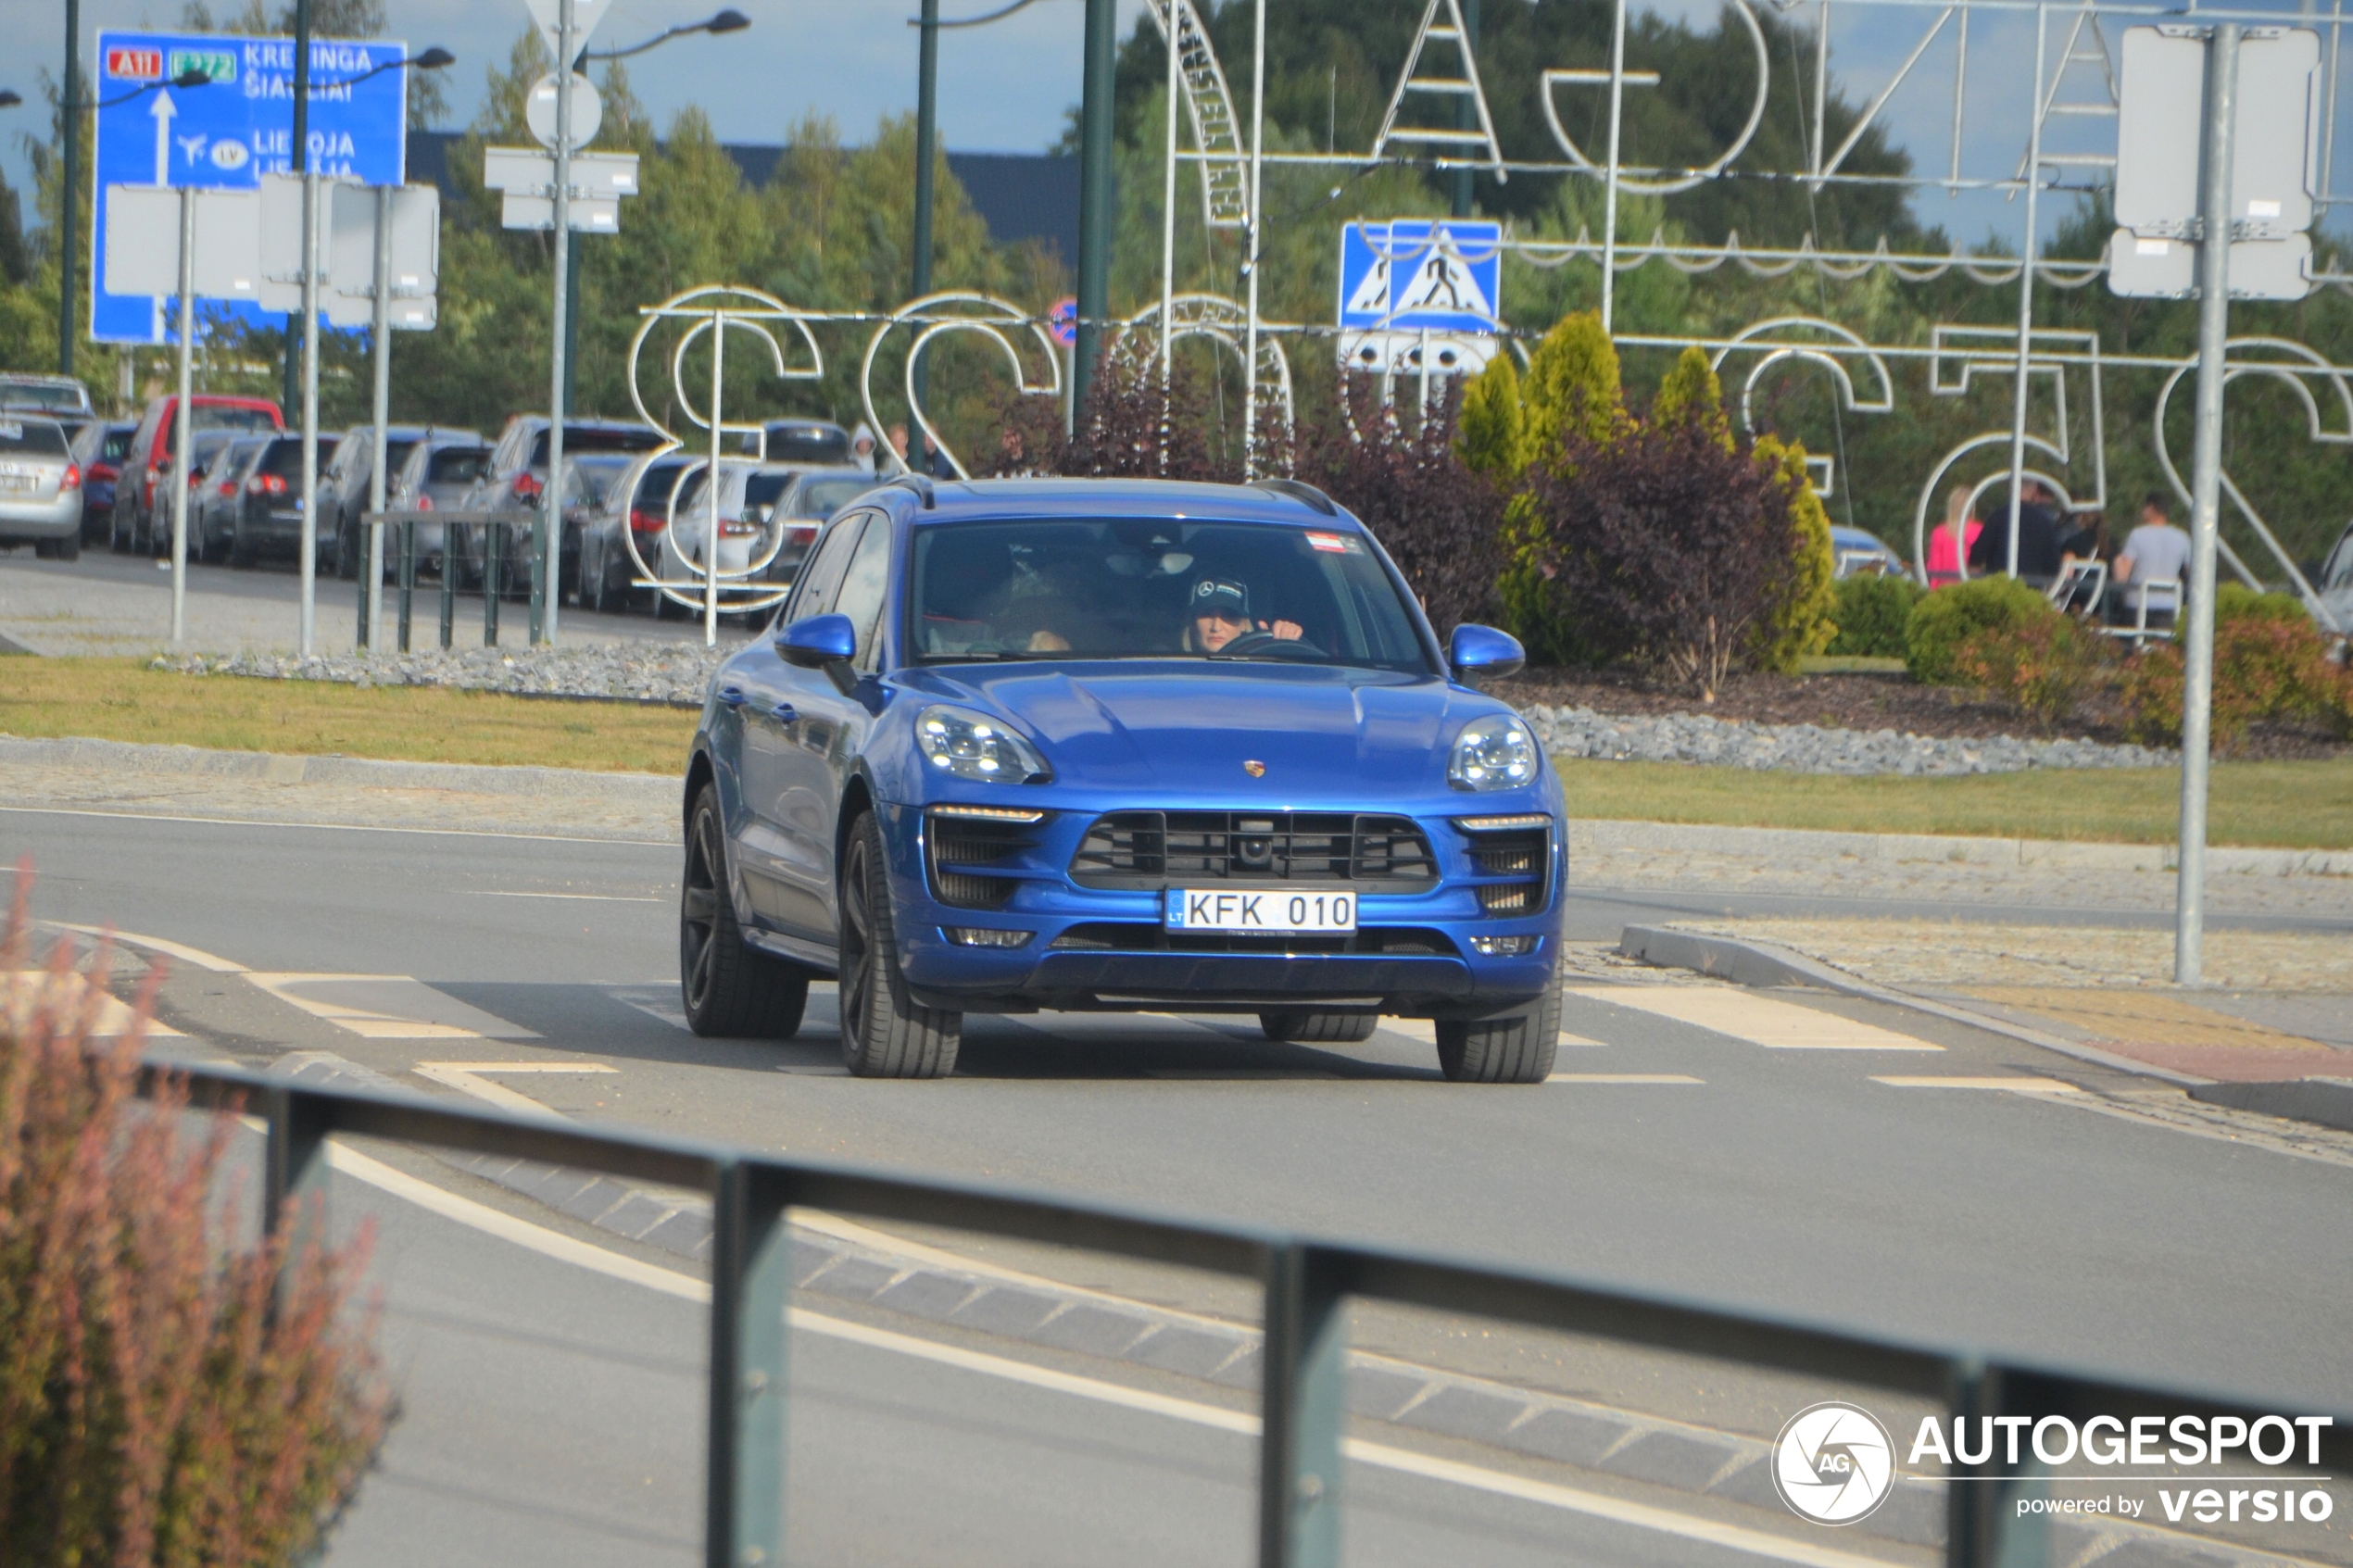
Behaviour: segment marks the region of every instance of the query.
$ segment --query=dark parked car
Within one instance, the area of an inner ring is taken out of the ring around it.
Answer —
[[[493,448],[488,471],[478,481],[461,508],[467,512],[537,512],[542,506],[547,473],[550,420],[543,415],[512,415]],[[648,426],[615,420],[567,419],[563,431],[567,458],[600,453],[639,454],[662,446],[666,438]],[[536,523],[511,530],[502,583],[528,586],[530,563],[535,546]],[[576,581],[576,559],[564,558],[557,583]]]
[[[73,453],[82,476],[82,540],[94,544],[105,538],[111,525],[117,482],[137,425],[127,421],[91,420],[82,426],[74,439]]]
[[[215,562],[227,557],[235,514],[242,505],[246,474],[257,454],[279,438],[271,435],[240,435],[224,432],[206,432],[195,436],[198,476],[190,496],[188,552],[192,559]]]
[[[632,588],[639,568],[622,538],[624,532],[631,536],[643,564],[658,573],[663,571],[663,542],[672,497],[683,476],[697,460],[675,451],[638,457],[608,490],[603,503],[585,521],[574,581],[576,602],[592,611],[619,612],[630,608],[655,608],[655,591]]]
[[[845,505],[876,485],[875,477],[862,469],[823,469],[800,471],[777,499],[770,515],[785,531],[785,537],[766,572],[770,582],[790,583],[796,576],[821,526]]]
[[[1273,1040],[1363,1041],[1383,1015],[1432,1020],[1440,1069],[1453,1081],[1541,1084],[1554,1063],[1560,1025],[1565,790],[1525,721],[1477,684],[1521,667],[1520,646],[1500,631],[1464,624],[1442,644],[1376,538],[1321,493],[1286,481],[1246,486],[1088,479],[894,483],[875,489],[830,521],[774,626],[715,671],[687,766],[680,951],[685,1016],[704,1035],[791,1036],[813,976],[837,976],[843,1057],[859,1076],[934,1077],[953,1071],[965,1013],[1078,1009],[1252,1012]]]
[[[228,557],[234,567],[249,566],[264,553],[298,557],[304,523],[301,494],[302,441],[298,436],[282,435],[264,443],[248,461],[242,477],[240,496],[231,517]],[[323,521],[313,527],[322,548],[331,544]],[[318,443],[322,458],[332,450],[335,438],[322,436]]]
[[[850,435],[841,425],[828,420],[796,419],[768,421],[764,426],[764,462],[806,467],[840,467],[851,463]],[[761,455],[759,443],[747,438],[741,455]]]
[[[333,466],[321,470],[321,502],[333,531],[334,571],[344,580],[356,580],[368,546],[362,520],[368,508],[375,445],[373,426],[361,423],[344,432]],[[439,433],[477,446],[482,442],[478,433],[463,430],[436,433],[427,426],[396,425],[387,427],[385,444],[386,502],[413,447],[430,436]]]

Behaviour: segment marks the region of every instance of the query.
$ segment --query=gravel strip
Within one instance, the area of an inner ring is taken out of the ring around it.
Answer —
[[[1583,759],[1651,760],[1822,773],[1952,776],[2050,768],[2144,768],[2173,765],[2179,753],[2089,740],[1931,737],[1887,729],[1874,732],[1722,720],[1700,715],[1610,716],[1585,708],[1555,709],[1536,703],[1522,709],[1553,755]],[[715,669],[734,649],[673,645],[605,644],[547,649],[484,649],[297,657],[265,653],[158,657],[151,667],[194,674],[320,680],[359,685],[436,685],[527,695],[634,700],[699,709]]]
[[[2048,768],[2145,768],[2175,765],[2179,752],[2081,740],[2020,739],[2008,736],[1962,739],[1936,738],[1885,730],[1872,732],[1720,720],[1701,715],[1610,716],[1581,708],[1562,709],[1534,704],[1522,710],[1552,755],[1583,759],[1666,761],[1852,775],[1954,776]]]
[[[688,645],[610,643],[547,648],[433,650],[398,654],[342,654],[301,659],[286,654],[243,652],[233,655],[160,656],[149,667],[192,674],[326,681],[369,687],[378,685],[442,686],[523,695],[630,700],[700,709],[712,673],[735,647],[704,648]]]

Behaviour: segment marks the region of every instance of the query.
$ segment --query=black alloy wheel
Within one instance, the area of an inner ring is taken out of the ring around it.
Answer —
[[[789,1038],[798,1031],[805,1007],[809,979],[808,972],[752,949],[743,940],[726,885],[723,831],[716,786],[706,784],[698,796],[688,825],[682,888],[680,939],[682,996],[688,1024],[698,1036]]]
[[[886,849],[878,819],[869,810],[850,824],[840,876],[840,1030],[845,1064],[860,1077],[938,1078],[952,1074],[961,1042],[962,1013],[925,1007],[914,1000],[895,963],[895,923],[886,870]]]

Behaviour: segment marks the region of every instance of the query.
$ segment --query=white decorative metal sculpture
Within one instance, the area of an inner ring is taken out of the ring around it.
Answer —
[[[945,292],[912,300],[876,326],[867,345],[861,374],[861,393],[866,418],[875,431],[885,428],[875,399],[874,370],[882,347],[894,331],[912,325],[916,332],[907,350],[904,378],[905,400],[917,428],[946,458],[959,478],[970,478],[969,470],[927,416],[918,386],[917,361],[925,347],[936,338],[973,332],[999,345],[1012,369],[1017,394],[1061,396],[1063,387],[1061,358],[1045,320],[1011,303],[980,294]],[[1043,366],[1043,377],[1033,381],[1016,337],[1026,334],[1035,350],[1035,362]]]

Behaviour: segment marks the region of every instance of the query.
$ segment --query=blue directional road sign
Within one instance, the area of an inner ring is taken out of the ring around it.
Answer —
[[[1342,229],[1338,325],[1345,330],[1399,332],[1492,333],[1500,317],[1501,224],[1492,221],[1441,219],[1350,222]]]
[[[95,239],[92,333],[98,341],[142,344],[165,341],[166,299],[108,293],[105,272],[109,185],[159,185],[253,190],[263,173],[292,171],[294,44],[291,39],[101,30],[94,97],[128,99],[97,111],[94,166]],[[400,184],[405,177],[406,70],[393,68],[355,85],[340,85],[390,60],[406,58],[404,43],[312,41],[308,135],[310,167],[322,174],[371,184]],[[129,97],[140,86],[169,82],[193,69],[208,73],[209,84],[183,91],[166,85]]]

